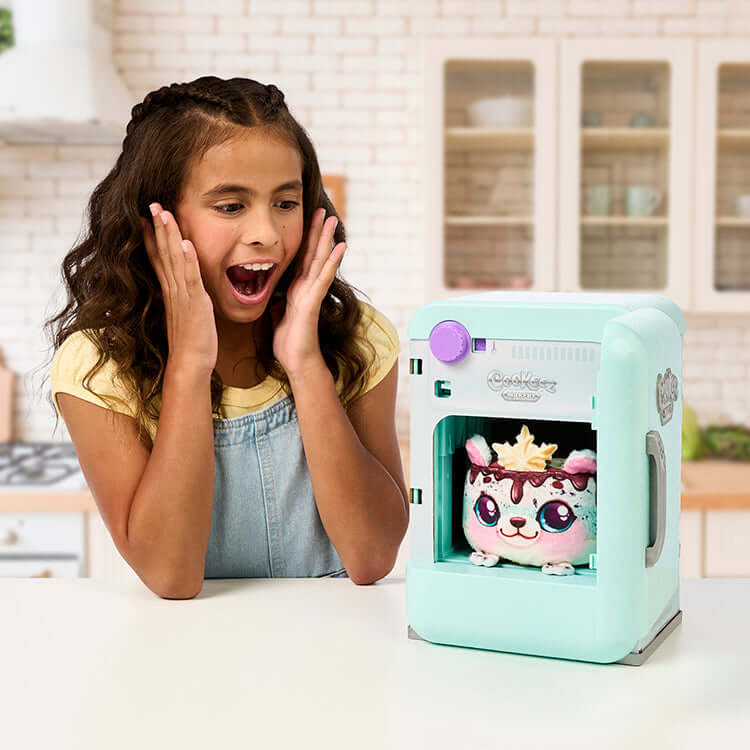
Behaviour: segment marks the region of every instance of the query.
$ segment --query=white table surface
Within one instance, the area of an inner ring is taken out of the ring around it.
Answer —
[[[391,578],[369,587],[358,587],[346,579],[209,580],[194,600],[166,601],[155,596],[136,580],[114,586],[90,579],[0,579],[0,747],[9,748],[97,750],[159,748],[403,748],[407,749],[580,748],[709,748],[750,746],[750,579],[685,579],[680,587],[683,621],[643,666],[599,665],[436,645],[407,639],[404,580]]]

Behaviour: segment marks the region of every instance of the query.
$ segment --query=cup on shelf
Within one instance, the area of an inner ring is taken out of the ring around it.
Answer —
[[[509,278],[509,287],[512,289],[527,289],[531,287],[531,279],[527,276],[514,276]]]
[[[488,201],[489,203],[489,207],[494,210],[500,210],[507,202],[507,184],[503,180],[503,168],[499,168],[495,182],[492,186]]]
[[[630,126],[636,128],[641,128],[652,127],[654,124],[654,117],[650,112],[640,111],[633,114],[630,121]]]
[[[583,110],[581,118],[581,125],[584,127],[596,127],[601,125],[601,113],[596,110]]]
[[[610,214],[612,199],[612,187],[608,185],[597,185],[586,188],[585,193],[585,204],[584,208],[585,214],[592,216],[605,216]]]
[[[750,194],[741,194],[735,197],[735,212],[737,216],[744,217],[750,217]]]
[[[649,186],[628,186],[626,189],[626,212],[628,216],[651,216],[661,202],[663,197],[662,192]]]
[[[532,115],[531,100],[527,98],[510,96],[480,98],[470,103],[467,112],[467,117],[470,125],[486,127],[522,127],[531,125]]]
[[[451,288],[462,289],[471,289],[476,287],[476,282],[471,278],[459,277],[454,280]]]

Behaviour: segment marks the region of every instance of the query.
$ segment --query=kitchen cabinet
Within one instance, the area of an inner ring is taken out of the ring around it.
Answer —
[[[750,50],[745,40],[701,40],[698,45],[696,130],[695,227],[696,256],[694,286],[696,309],[703,312],[747,312],[750,308],[750,254],[747,249],[750,242]]]
[[[750,533],[750,462],[704,459],[693,461],[682,461],[682,506],[680,535],[681,543],[681,572],[682,576],[713,577],[750,577],[750,555],[746,541]]]
[[[559,253],[558,288],[562,291],[623,291],[665,294],[686,310],[690,307],[691,190],[693,150],[693,42],[688,40],[640,39],[565,39],[561,41],[560,88]]]
[[[519,288],[566,291],[617,291],[664,294],[687,310],[693,309],[693,231],[696,94],[695,45],[692,40],[655,38],[529,39],[511,40],[442,40],[425,43],[425,205],[426,293],[429,300],[486,289]],[[498,114],[504,125],[477,125],[476,108],[488,96],[504,101]],[[513,102],[527,102],[528,117],[508,126]]]
[[[427,290],[431,298],[466,294],[467,289],[498,288],[553,288],[555,279],[555,192],[556,128],[555,41],[542,39],[496,40],[425,41],[425,227]]]
[[[44,513],[24,512],[0,512],[0,576],[23,577],[79,577],[85,574],[86,561],[85,554],[85,518],[81,512],[57,511]]]
[[[102,520],[92,496],[87,490],[75,491],[27,490],[0,492],[0,577],[87,577],[111,581],[122,581],[136,575],[119,554]]]

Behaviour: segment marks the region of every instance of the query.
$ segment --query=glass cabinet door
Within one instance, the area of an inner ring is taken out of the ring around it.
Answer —
[[[710,44],[702,43],[699,48],[696,187],[696,270],[695,287],[696,309],[703,311],[750,312],[750,54],[745,43],[723,42]]]
[[[665,294],[684,306],[690,305],[690,235],[685,226],[689,220],[689,191],[692,127],[690,42],[635,40],[562,40],[560,215],[560,289],[566,291],[622,291]]]
[[[426,181],[425,234],[428,274],[427,295],[432,299],[486,289],[553,289],[555,284],[554,207],[555,131],[554,42],[547,40],[508,40],[514,42],[446,41],[426,43],[425,160]]]

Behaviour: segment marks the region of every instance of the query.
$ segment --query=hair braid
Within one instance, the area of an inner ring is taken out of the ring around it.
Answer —
[[[266,85],[267,98],[264,109],[264,116],[270,118],[276,115],[281,108],[286,108],[284,94],[273,84]]]
[[[137,126],[155,110],[172,105],[188,99],[201,104],[207,104],[223,110],[232,115],[236,114],[230,102],[206,90],[190,83],[173,83],[148,93],[141,103],[135,105],[131,111],[131,119],[126,128],[126,137],[130,135]]]

